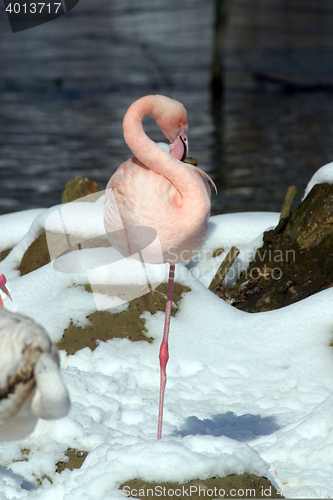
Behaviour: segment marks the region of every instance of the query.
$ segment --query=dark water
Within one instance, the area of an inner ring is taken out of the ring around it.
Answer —
[[[13,34],[2,2],[0,11],[0,214],[59,203],[65,183],[79,174],[98,181],[103,189],[114,171],[130,154],[122,135],[122,117],[131,103],[143,95],[151,93],[164,94],[182,101],[188,110],[190,153],[199,160],[199,165],[212,176],[218,188],[219,196],[213,196],[213,213],[236,212],[254,210],[279,211],[287,188],[291,183],[297,186],[300,198],[310,177],[319,167],[333,159],[333,95],[330,85],[333,80],[333,7],[328,1],[232,0],[230,8],[224,59],[226,90],[221,103],[212,100],[209,87],[213,44],[214,4],[213,0],[140,0],[80,0],[79,4],[66,15],[36,28]],[[258,81],[254,77],[262,74],[293,82],[296,87]],[[154,140],[163,140],[155,125],[148,119],[146,130]]]

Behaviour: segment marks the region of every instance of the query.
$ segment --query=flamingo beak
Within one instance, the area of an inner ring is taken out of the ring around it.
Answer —
[[[180,131],[178,135],[170,145],[169,150],[170,154],[177,159],[183,162],[188,154],[188,140],[186,130],[184,127],[181,127]]]
[[[5,285],[6,283],[6,279],[4,275],[0,275],[0,290],[4,293],[12,300],[12,299],[8,290]],[[3,306],[3,302],[0,296],[0,305]]]

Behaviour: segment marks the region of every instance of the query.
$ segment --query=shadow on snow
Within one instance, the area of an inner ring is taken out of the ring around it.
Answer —
[[[191,416],[186,419],[182,429],[174,432],[174,435],[182,436],[193,435],[201,435],[224,436],[242,442],[250,441],[257,437],[271,434],[281,428],[277,425],[275,417],[262,417],[259,415],[246,414],[239,416],[230,411],[223,414],[214,415],[211,419],[205,419],[201,420],[195,416]]]

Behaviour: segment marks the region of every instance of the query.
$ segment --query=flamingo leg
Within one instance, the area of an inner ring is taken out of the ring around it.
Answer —
[[[165,317],[164,332],[160,348],[159,358],[160,360],[160,372],[161,376],[160,381],[160,389],[159,408],[158,427],[157,440],[161,439],[162,429],[163,414],[164,396],[166,381],[166,365],[168,361],[169,356],[168,347],[168,337],[169,331],[172,302],[174,279],[175,268],[175,264],[170,264],[169,278],[168,285],[166,308]]]

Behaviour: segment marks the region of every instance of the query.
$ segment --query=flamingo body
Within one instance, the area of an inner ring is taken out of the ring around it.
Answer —
[[[122,164],[108,182],[106,189],[106,202],[104,218],[105,228],[111,243],[125,258],[132,254],[131,241],[126,230],[134,226],[146,227],[155,229],[158,237],[145,251],[144,258],[145,262],[158,264],[166,262],[173,263],[188,263],[196,251],[201,248],[207,233],[207,224],[210,212],[210,190],[206,179],[207,175],[192,165],[184,163],[180,160],[182,146],[178,136],[187,129],[186,109],[178,102],[163,96],[146,96],[133,103],[125,115],[123,127],[125,139],[135,156]],[[154,118],[167,138],[171,141],[170,154],[152,141],[145,133],[142,126],[142,119],[149,114]],[[141,236],[137,235],[139,239],[145,240],[144,229]],[[125,227],[123,233],[117,232]],[[140,247],[139,242],[133,246]]]
[[[55,419],[65,416],[69,409],[70,403],[68,394],[60,373],[58,351],[52,343],[43,327],[35,323],[32,319],[10,311],[0,307],[0,441],[14,440],[23,438],[33,430],[39,417],[46,419]]]

